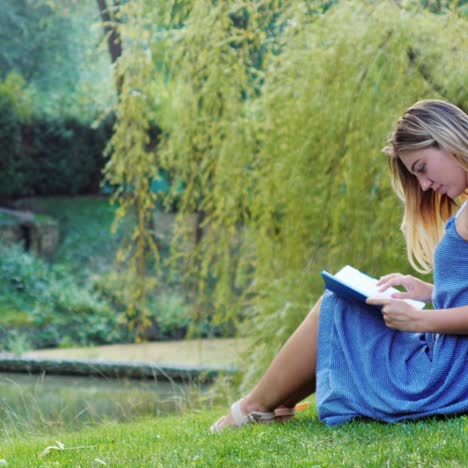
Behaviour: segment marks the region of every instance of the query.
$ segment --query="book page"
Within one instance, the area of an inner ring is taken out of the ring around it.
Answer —
[[[379,295],[380,296],[389,297],[394,292],[398,291],[394,288],[390,288],[383,293],[378,293],[378,287],[376,286],[377,280],[348,265],[347,265],[334,275],[335,277],[368,297]]]
[[[356,269],[348,265],[347,265],[334,275],[338,279],[352,288],[368,297],[376,296],[383,297],[390,297],[392,293],[400,291],[392,287],[383,292],[379,292],[378,288],[376,285],[379,280],[372,278]],[[405,299],[405,301],[420,309],[424,307],[424,302],[409,299]]]

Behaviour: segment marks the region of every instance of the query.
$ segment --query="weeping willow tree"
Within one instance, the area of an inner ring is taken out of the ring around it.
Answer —
[[[251,337],[250,365],[244,381],[249,383],[266,365],[321,293],[320,269],[335,270],[347,263],[377,275],[393,270],[408,271],[402,236],[399,231],[402,208],[390,188],[386,162],[381,150],[397,117],[411,104],[422,98],[443,98],[467,109],[465,50],[468,28],[460,9],[431,12],[408,2],[404,8],[395,2],[317,2],[257,0],[162,2],[144,0],[125,4],[126,28],[134,30],[134,51],[121,59],[121,70],[125,73],[118,122],[108,174],[124,186],[132,185],[135,190],[122,192],[123,212],[129,203],[136,208],[140,222],[126,249],[135,272],[152,241],[144,219],[154,205],[146,183],[160,166],[184,184],[173,252],[190,288],[196,288],[195,316],[213,312],[215,320],[237,320],[241,332]],[[164,130],[156,151],[148,153],[145,132],[151,119]],[[188,249],[186,215],[204,213],[198,220],[203,233]]]
[[[154,257],[156,265],[159,259],[157,246],[151,228],[156,196],[150,189],[151,180],[158,176],[158,162],[150,136],[150,128],[152,124],[151,109],[146,91],[153,69],[153,64],[148,51],[148,34],[143,30],[145,23],[140,6],[137,2],[127,4],[125,11],[116,10],[114,30],[118,30],[125,45],[120,57],[117,61],[116,80],[119,84],[119,100],[116,111],[118,123],[107,150],[112,156],[106,167],[106,179],[117,188],[113,199],[119,203],[113,228],[114,232],[125,217],[131,217],[133,227],[122,243],[117,255],[117,262],[127,266],[124,290],[121,294],[127,305],[126,319],[131,330],[135,332],[136,340],[140,340],[149,324],[148,293],[155,288],[154,279],[148,276],[148,257]],[[126,23],[121,23],[123,16]]]

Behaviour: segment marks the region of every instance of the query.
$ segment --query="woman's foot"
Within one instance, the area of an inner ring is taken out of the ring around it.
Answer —
[[[219,433],[228,427],[237,428],[253,423],[266,423],[273,422],[276,413],[268,411],[260,411],[265,408],[260,408],[256,405],[251,403],[245,398],[238,401],[233,404],[229,413],[221,418],[212,425],[210,429],[211,433]]]
[[[249,424],[256,422],[260,423],[285,422],[293,418],[296,411],[302,411],[310,407],[308,402],[301,403],[292,408],[285,405],[278,406],[273,412],[265,411],[267,408],[262,408],[258,405],[249,401],[247,397],[236,402],[232,405],[229,413],[221,418],[212,425],[210,429],[212,433],[219,433],[227,427],[237,428]]]

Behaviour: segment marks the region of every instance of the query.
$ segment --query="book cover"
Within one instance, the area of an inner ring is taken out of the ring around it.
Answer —
[[[390,297],[392,293],[399,291],[394,288],[389,288],[383,292],[379,292],[376,284],[378,280],[364,273],[349,265],[346,265],[334,275],[322,270],[321,274],[327,289],[344,298],[350,301],[355,302],[364,307],[376,311],[381,311],[381,306],[366,304],[366,299],[373,296]],[[405,301],[420,309],[424,307],[425,303],[420,301],[405,299]]]

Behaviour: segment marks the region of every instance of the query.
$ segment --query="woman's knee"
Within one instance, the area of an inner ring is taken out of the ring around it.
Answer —
[[[323,295],[322,295],[315,304],[312,308],[310,312],[309,311],[309,316],[313,316],[314,318],[318,318],[320,314],[321,304],[322,306]]]

